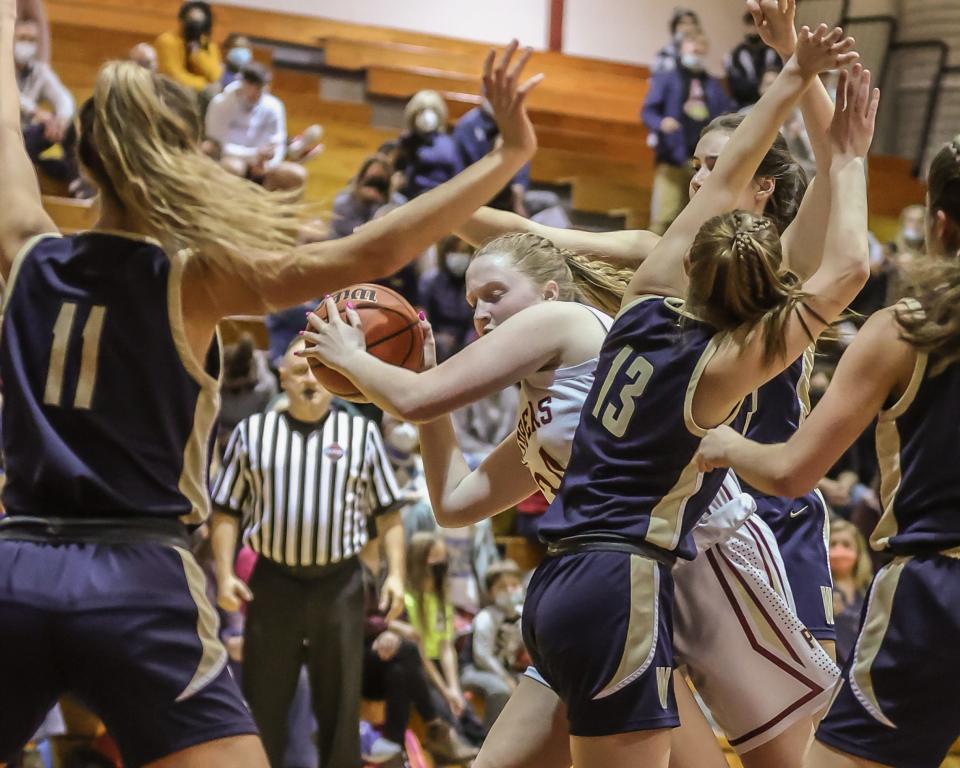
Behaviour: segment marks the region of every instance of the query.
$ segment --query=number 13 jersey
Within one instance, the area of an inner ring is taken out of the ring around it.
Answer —
[[[182,322],[180,281],[186,255],[168,256],[156,241],[120,233],[88,232],[68,237],[44,236],[29,242],[15,260],[5,292],[0,340],[0,375],[3,387],[2,431],[7,480],[2,499],[8,514],[44,517],[84,517],[139,516],[179,518],[189,524],[202,522],[209,510],[206,475],[211,433],[218,407],[219,343],[213,341],[205,362],[196,360],[190,350]]]
[[[552,501],[556,495],[570,456],[571,447],[585,400],[592,386],[599,358],[595,357],[575,365],[551,370],[539,371],[521,381],[520,404],[516,434],[524,463],[530,471],[547,500]],[[595,322],[585,316],[588,312],[594,316],[605,332],[609,331],[613,321],[610,316],[591,306],[584,305],[585,322]]]
[[[693,395],[704,368],[716,351],[721,338],[715,329],[684,313],[682,300],[655,296],[640,297],[619,312],[602,347],[593,385],[587,397],[560,490],[540,522],[540,537],[552,542],[578,534],[612,535],[646,543],[690,560],[697,554],[690,533],[718,492],[728,470],[699,473],[694,458],[704,431],[694,423],[691,412]],[[726,423],[742,428],[742,403],[736,407]]]

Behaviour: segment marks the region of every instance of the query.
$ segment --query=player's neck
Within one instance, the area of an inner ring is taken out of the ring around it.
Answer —
[[[111,200],[110,196],[101,193],[100,197],[101,203],[101,212],[98,220],[94,228],[98,230],[106,230],[128,232],[136,234],[149,234],[140,221],[136,220],[122,207]]]

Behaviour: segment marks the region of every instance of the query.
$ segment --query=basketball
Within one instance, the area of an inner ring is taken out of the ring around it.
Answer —
[[[383,362],[419,372],[423,363],[423,334],[420,328],[418,313],[402,296],[389,288],[374,284],[360,284],[337,291],[330,297],[335,301],[343,322],[348,322],[346,315],[346,304],[349,300],[360,317],[368,351]],[[366,402],[365,398],[347,378],[314,358],[310,358],[311,369],[320,384],[331,393],[341,398],[355,402]],[[327,312],[325,303],[320,303],[315,312],[326,322]]]

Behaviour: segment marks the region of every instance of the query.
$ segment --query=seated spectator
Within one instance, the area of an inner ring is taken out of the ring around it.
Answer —
[[[873,576],[873,571],[865,540],[856,526],[846,520],[834,518],[830,525],[829,558],[834,587],[834,618],[837,636],[836,641],[837,663],[842,666],[850,657],[858,636],[861,613],[868,588]]]
[[[729,89],[738,109],[754,104],[761,95],[760,84],[764,73],[769,71],[778,72],[782,65],[778,54],[763,42],[751,15],[748,11],[743,17],[745,28],[745,38],[723,59]]]
[[[463,168],[471,165],[491,152],[499,135],[499,131],[491,114],[492,110],[487,100],[483,99],[481,106],[472,109],[462,116],[455,126],[452,136],[457,145]],[[504,189],[487,204],[491,207],[514,212],[524,217],[528,216],[524,198],[530,187],[530,163],[524,166]]]
[[[139,43],[131,49],[128,58],[142,67],[152,72],[157,72],[158,65],[156,49],[148,43]]]
[[[43,0],[16,0],[17,21],[31,21],[35,23],[38,29],[37,44],[37,59],[44,62],[50,62],[51,44],[49,22]]]
[[[685,206],[689,195],[689,184],[693,176],[691,161],[702,130],[714,118],[731,110],[732,104],[719,81],[707,73],[704,60],[707,50],[707,41],[702,33],[687,32],[680,42],[679,67],[659,72],[652,77],[649,91],[642,109],[643,122],[655,138],[656,169],[652,192],[650,229],[661,235]]]
[[[509,386],[505,389],[462,407],[451,413],[458,443],[471,470],[475,469],[516,427],[516,419],[519,406],[519,389],[515,386]]]
[[[245,36],[231,33],[225,41],[223,51],[224,61],[223,74],[220,81],[221,87],[225,89],[229,85],[239,79],[242,69],[253,61],[253,53],[251,41]]]
[[[437,249],[438,267],[431,273],[426,273],[421,281],[420,290],[421,302],[432,325],[436,343],[437,361],[442,362],[463,348],[474,335],[473,309],[466,300],[466,274],[473,252],[472,246],[455,236],[449,236],[440,242]]]
[[[446,105],[439,93],[428,89],[415,94],[406,106],[404,114],[404,132],[401,136],[397,166],[405,175],[405,184],[401,191],[409,200],[451,179],[463,169],[456,143],[446,132],[448,113]]]
[[[287,138],[285,109],[281,101],[268,92],[271,75],[268,69],[255,62],[244,66],[240,80],[233,83],[211,101],[206,116],[206,136],[205,149],[229,172],[260,184],[270,190],[301,191],[306,181],[306,172],[301,165],[284,161]]]
[[[488,731],[503,709],[517,685],[518,674],[528,666],[522,636],[520,623],[524,592],[519,567],[511,560],[505,560],[490,566],[485,578],[486,591],[491,603],[477,614],[473,623],[471,662],[464,667],[462,678],[464,687],[481,691],[485,698],[485,727]]]
[[[442,538],[436,533],[417,533],[409,540],[406,560],[407,578],[405,603],[407,615],[417,640],[424,669],[431,684],[431,695],[437,710],[455,723],[459,722],[466,712],[467,704],[462,692],[457,654],[454,643],[455,635],[453,606],[448,597],[449,586],[447,578],[448,566],[447,548]]]
[[[437,708],[421,655],[408,627],[404,622],[387,622],[379,608],[379,598],[376,581],[371,573],[364,572],[367,613],[365,624],[365,647],[363,681],[363,694],[365,698],[384,701],[386,705],[385,721],[381,730],[388,744],[377,744],[377,754],[364,755],[371,758],[400,753],[412,706],[416,709],[426,726],[426,738],[424,746],[437,762],[444,763],[471,760],[477,751],[465,743],[451,724],[442,718]]]
[[[651,74],[676,69],[678,65],[678,59],[680,54],[679,47],[680,42],[687,33],[699,33],[701,29],[699,17],[693,10],[676,6],[673,12],[670,24],[670,42],[658,51],[651,67]]]
[[[333,217],[331,223],[334,238],[345,237],[353,233],[356,228],[371,221],[380,208],[390,203],[397,205],[406,202],[406,198],[396,192],[391,192],[391,180],[393,168],[386,156],[375,154],[364,159],[357,174],[343,190],[337,194],[333,204]]]
[[[466,630],[482,605],[483,593],[482,585],[490,567],[502,559],[496,544],[491,521],[486,519],[474,524],[457,528],[440,528],[436,531],[441,535],[446,546],[448,563],[447,594],[449,601],[456,610],[459,628]]]
[[[50,66],[40,59],[40,28],[35,21],[18,21],[15,26],[14,56],[20,101],[21,122],[26,150],[34,164],[52,178],[70,183],[72,194],[79,189],[79,175],[75,158],[76,134],[72,121],[76,111],[73,97]],[[50,156],[50,150],[59,145],[62,151],[55,156]]]
[[[162,33],[154,43],[158,56],[158,68],[160,72],[209,99],[218,90],[223,71],[223,64],[219,47],[212,39],[213,14],[210,4],[201,0],[189,0],[181,6],[178,15],[180,30]]]

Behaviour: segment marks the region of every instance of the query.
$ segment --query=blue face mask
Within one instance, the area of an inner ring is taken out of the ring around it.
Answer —
[[[245,48],[232,48],[227,54],[226,58],[230,64],[238,69],[250,63],[253,57],[251,49]]]

